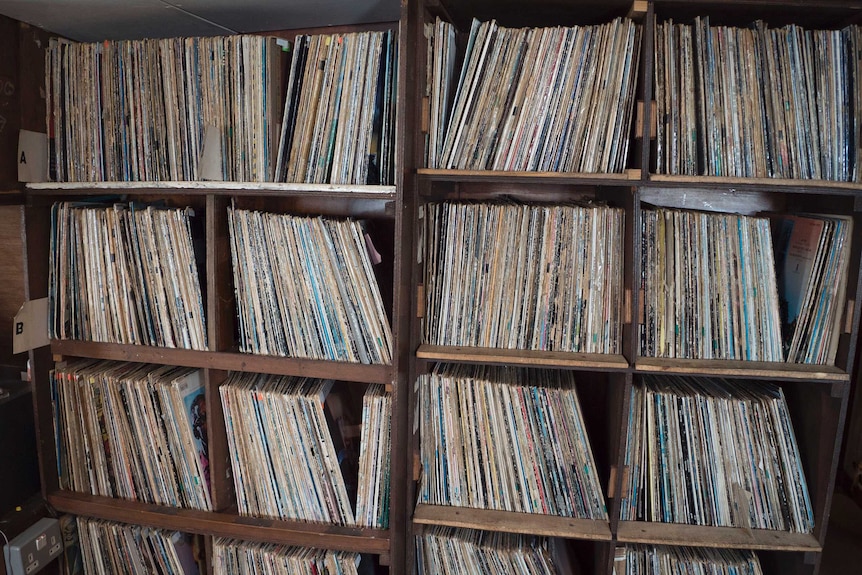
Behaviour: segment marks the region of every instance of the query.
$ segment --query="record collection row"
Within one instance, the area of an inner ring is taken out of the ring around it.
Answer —
[[[66,524],[63,535],[66,539],[65,572],[71,575],[95,574],[140,575],[198,575],[200,569],[196,560],[197,548],[192,536],[183,533],[84,517],[63,516],[60,522]]]
[[[205,144],[221,147],[220,170],[226,179],[257,181],[271,179],[270,156],[280,117],[277,106],[281,80],[281,48],[274,39],[260,36],[233,36],[229,37],[155,39],[93,43],[52,41],[47,51],[48,123],[55,135],[53,160],[57,181],[201,180],[204,174],[201,162]],[[214,130],[214,141],[206,142],[207,129]]]
[[[235,288],[239,317],[240,347],[243,352],[273,355],[377,364],[390,364],[392,356],[392,335],[371,261],[370,242],[361,222],[355,220],[267,213],[229,208],[228,217]]]
[[[350,413],[351,402],[348,386],[327,380],[283,376],[234,373],[219,389],[223,405],[238,508],[240,514],[311,522],[380,528],[388,528],[389,498],[391,398],[380,384],[367,385],[362,401],[361,419]],[[360,445],[350,429],[361,423]]]
[[[698,359],[734,359],[834,365],[842,323],[842,313],[849,268],[851,217],[811,215],[778,215],[759,217],[657,208],[642,211],[642,246],[643,317],[640,327],[640,352],[641,356]]]
[[[849,267],[852,217],[807,214],[760,217],[659,208],[642,210],[641,262],[643,291],[640,354],[647,357],[780,361],[834,365],[840,335]],[[600,205],[549,205],[502,202],[444,202],[425,205],[422,250],[425,292],[424,341],[429,344],[612,354],[621,352],[623,260],[623,210]],[[350,219],[296,216],[228,208],[228,219],[241,352],[373,364],[391,363],[392,334],[373,267],[377,254],[361,222]],[[56,203],[52,209],[49,281],[49,331],[52,338],[206,349],[204,309],[188,209],[121,204]],[[512,270],[503,262],[523,262]]]
[[[75,575],[106,573],[121,575],[198,575],[202,570],[201,559],[203,543],[189,534],[83,517],[64,516],[60,521],[67,524],[64,532],[66,539],[66,572]],[[325,550],[245,541],[218,537],[213,539],[211,565],[213,575],[238,575],[248,573],[257,573],[263,575],[311,574],[340,575],[358,575],[361,556],[356,553]]]
[[[529,205],[510,203],[446,203],[429,203],[424,208],[425,342],[429,344],[598,353],[621,353],[624,225],[623,210],[602,205]]]
[[[417,575],[476,573],[487,573],[519,575],[557,575],[579,573],[577,558],[567,547],[565,541],[560,539],[438,526],[433,526],[416,536]],[[620,575],[763,575],[758,556],[750,550],[720,549],[642,545],[628,545],[616,549],[614,573]]]
[[[363,395],[361,413],[357,413],[346,386],[329,380],[233,373],[219,389],[227,428],[228,447],[240,514],[301,521],[386,528],[388,521],[391,398],[381,384],[369,385]],[[178,507],[213,510],[209,487],[209,440],[202,372],[187,368],[89,360],[80,360],[56,367],[51,376],[60,487],[73,491]]]
[[[789,412],[782,388],[769,382],[725,380],[671,376],[661,377],[647,376],[632,387],[625,461],[629,472],[621,509],[621,520],[649,521],[776,530],[805,533],[813,531],[814,515]]]
[[[571,572],[562,569],[571,560],[563,541],[542,537],[438,526],[432,526],[415,537],[416,551],[416,574],[421,575],[452,575],[464,573],[478,573],[514,575],[554,575]]]
[[[494,366],[448,365],[441,364],[430,374],[420,376],[418,382],[421,476],[418,503],[544,514],[591,519],[607,519],[605,502],[583,420],[572,373],[567,371],[530,369]]]
[[[415,538],[417,574],[493,573],[517,575],[553,575],[578,572],[577,561],[562,539],[434,526]],[[67,568],[70,573],[113,573],[133,575],[169,574],[197,575],[199,571],[197,543],[187,534],[82,517],[67,518],[74,523],[71,531],[78,541],[67,541]],[[355,553],[243,541],[219,537],[213,540],[212,572],[216,575],[236,575],[253,572],[265,575],[285,575],[289,573],[340,575],[358,575],[362,557]],[[656,573],[675,575],[759,575],[763,573],[757,555],[748,550],[636,545],[617,548],[615,571],[618,575],[646,575]]]
[[[347,552],[336,552],[327,550],[271,544],[246,542],[232,539],[215,538],[213,544],[213,575],[244,575],[252,573],[260,575],[358,575],[361,558],[359,554]]]
[[[397,40],[392,31],[300,36],[293,43],[255,35],[89,43],[51,42],[47,63],[48,124],[54,136],[52,165],[57,181],[196,180],[213,179],[358,184],[393,183]],[[655,83],[658,123],[656,144],[658,173],[862,181],[862,121],[862,96],[857,88],[862,73],[861,27],[853,26],[838,31],[808,30],[795,26],[773,29],[759,22],[749,28],[711,26],[705,17],[690,25],[668,21],[655,24]],[[473,22],[457,79],[455,28],[441,20],[426,26],[428,64],[424,92],[428,99],[427,166],[439,168],[621,173],[628,157],[638,73],[641,27],[624,18],[604,24],[572,27],[506,28],[493,21]],[[280,93],[285,60],[289,59],[286,94]],[[204,165],[204,153],[214,154],[215,170]]]
[[[89,360],[80,360],[59,365],[50,373],[60,488],[79,492],[165,505],[206,510],[212,510],[209,486],[209,460],[204,387],[200,371],[187,368]]]
[[[629,545],[621,549],[621,558],[625,565],[625,569],[615,569],[616,575],[653,575],[659,573],[663,575],[762,575],[763,572],[757,555],[752,551],[746,550],[636,545]]]
[[[48,101],[48,124],[53,135],[51,169],[57,181],[135,181],[186,180],[280,181],[357,184],[392,184],[393,174],[397,36],[392,31],[300,36],[293,42],[255,35],[84,43],[52,41],[47,52],[46,80]],[[285,54],[292,49],[285,96],[281,91]]]
[[[428,168],[486,170],[572,172],[621,172],[626,167],[638,73],[641,27],[630,20],[618,18],[609,23],[589,26],[534,28],[506,28],[493,21],[473,21],[459,75],[455,80],[455,34],[451,25],[440,21],[426,26],[428,72],[424,83],[429,119],[425,149]]]
[[[393,184],[394,128],[396,93],[397,39],[392,31],[328,35],[298,36],[293,46],[275,173],[275,181],[346,184]]]
[[[756,217],[663,209],[642,211],[642,276],[644,287],[644,319],[641,330],[641,356],[711,359],[737,359],[767,361],[782,361],[781,322],[769,219]]]
[[[392,355],[392,334],[372,265],[373,245],[361,222],[347,219],[270,214],[230,208],[227,212],[239,324],[239,343],[242,352],[363,363],[390,364]],[[206,350],[204,308],[192,236],[190,210],[130,204],[112,205],[57,203],[52,209],[49,297],[49,329],[51,338],[150,345]]]
[[[862,181],[862,89],[862,27],[855,25],[839,30],[807,30],[795,25],[772,29],[761,21],[745,28],[710,25],[709,18],[696,18],[692,24],[680,24],[669,20],[655,25],[655,92],[658,122],[656,138],[657,173],[678,174]]]
[[[110,206],[63,202],[52,206],[49,266],[49,335],[53,338],[150,345],[204,350],[207,346],[203,302],[192,236],[190,209],[185,209],[117,203]]]

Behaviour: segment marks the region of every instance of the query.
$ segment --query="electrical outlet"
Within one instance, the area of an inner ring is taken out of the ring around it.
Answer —
[[[48,518],[43,518],[13,539],[4,548],[7,575],[32,575],[40,571],[62,553],[63,544],[59,523],[56,519]]]

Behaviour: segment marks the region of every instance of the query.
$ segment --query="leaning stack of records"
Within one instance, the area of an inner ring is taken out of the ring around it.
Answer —
[[[347,485],[343,466],[357,467],[357,461],[344,460],[345,453],[336,448],[335,440],[339,440],[329,404],[329,394],[347,394],[347,389],[340,385],[333,391],[334,381],[294,377],[233,373],[220,389],[227,429],[228,443],[239,510],[242,514],[300,521],[346,525],[377,525],[384,511],[388,521],[388,509],[379,509],[382,493],[388,486],[389,452],[384,450],[389,437],[375,429],[363,430],[359,452],[364,454],[365,473],[360,472],[360,486]],[[357,488],[361,492],[370,490],[377,497],[371,501],[363,494],[363,507],[377,514],[370,520],[356,518],[353,512]],[[390,414],[382,411],[384,404],[372,414],[368,409],[363,412],[363,427],[375,425],[388,430]],[[381,390],[372,389],[364,403],[375,401]],[[369,471],[369,456],[376,462]]]
[[[197,575],[200,571],[198,565],[195,561],[192,537],[187,534],[118,523],[103,520],[78,517],[76,521],[84,573],[136,573],[186,575]],[[135,570],[129,571],[132,565]]]
[[[620,353],[622,328],[623,242],[624,213],[621,209],[598,205],[525,205],[510,203],[433,203],[426,206],[424,255],[426,302],[424,323],[425,343],[437,345],[597,353]]]
[[[632,388],[625,464],[630,471],[621,510],[621,519],[701,525],[765,529],[805,533],[813,531],[814,518],[802,464],[783,390],[774,384],[755,381],[742,382],[669,376],[664,378],[646,377]]]
[[[241,351],[252,353],[373,364],[389,364],[391,360],[392,336],[371,262],[362,225],[357,221],[322,217],[306,217],[241,210],[230,208],[228,215],[239,323]]]
[[[777,230],[776,249],[779,289],[784,317],[785,342],[788,362],[834,365],[842,323],[850,254],[850,241],[853,221],[851,217],[816,215],[786,215],[775,218]]]
[[[362,426],[361,431],[356,514],[357,525],[384,529],[389,527],[390,474],[391,422],[392,405],[391,397],[382,384],[371,384],[363,396]]]
[[[625,549],[625,571],[618,575],[652,575],[656,573],[703,575],[763,575],[758,556],[751,550],[719,549],[688,547],[629,545]]]
[[[429,118],[428,122],[429,130],[426,136],[426,166],[434,167],[438,165],[445,134],[446,123],[449,113],[449,107],[453,85],[456,49],[455,26],[437,17],[434,23],[426,23],[423,28],[427,43],[426,68],[426,83],[424,97],[429,100],[428,109]]]
[[[242,181],[272,181],[275,149],[281,110],[281,49],[274,38],[244,35],[226,37],[154,39],[83,44],[53,40],[47,52],[48,124],[55,135],[52,160],[58,181],[139,181],[219,179]],[[213,167],[205,168],[202,161],[204,155],[212,157]]]
[[[438,160],[428,167],[450,169],[609,173],[623,171],[627,159],[639,63],[640,27],[629,20],[618,18],[609,23],[592,26],[540,28],[505,28],[492,21],[481,23],[474,20],[449,117],[436,113],[436,117],[445,121],[445,127],[431,125],[429,130],[445,133],[439,150],[432,151]],[[439,59],[449,66],[451,44],[444,41],[433,43],[433,61]],[[440,81],[435,87],[448,91],[446,83]],[[445,102],[447,94],[432,96]]]
[[[392,184],[393,172],[397,51],[397,37],[392,31],[324,35],[298,36],[295,41],[287,89],[275,181],[345,184]]]
[[[283,546],[267,543],[256,543],[224,538],[215,538],[213,542],[213,575],[245,575],[251,573],[259,575],[280,575],[290,573],[298,573],[336,575],[358,575],[358,568],[361,558],[359,554],[347,552],[338,552],[302,547]]]
[[[644,290],[641,327],[640,356],[697,359],[729,359],[763,361],[783,361],[780,314],[769,219],[728,214],[662,209],[649,209],[642,212],[642,252],[641,271]]]
[[[209,467],[204,388],[200,371],[187,368],[128,363],[82,360],[51,371],[51,378],[60,488],[81,492],[158,504],[206,510],[212,509],[209,491]]]
[[[845,33],[849,40],[849,56],[848,69],[857,87],[862,80],[862,26],[855,25],[847,28]],[[852,93],[852,101],[849,101],[853,111],[852,142],[862,143],[862,90],[854,89]],[[862,145],[856,145],[850,152],[853,163],[853,173],[852,180],[856,182],[862,182]]]
[[[761,21],[748,28],[711,26],[708,18],[696,18],[693,24],[658,23],[655,28],[655,78],[658,125],[656,172],[673,174],[817,179],[860,182],[860,102],[860,26],[853,26],[840,30],[806,30],[794,25],[771,29]]]
[[[553,539],[523,535],[435,526],[426,530],[424,534],[416,537],[418,575],[434,575],[444,573],[485,573],[539,575],[555,575],[561,572],[557,555],[559,545]]]
[[[206,350],[206,332],[204,322],[204,307],[193,246],[189,209],[116,204],[111,207],[65,203],[56,203],[52,209],[49,281],[49,331],[52,338],[149,345]]]
[[[446,365],[435,368],[434,374],[419,376],[419,395],[422,477],[419,493],[420,503],[597,519],[606,519],[606,508],[571,372],[486,366]]]

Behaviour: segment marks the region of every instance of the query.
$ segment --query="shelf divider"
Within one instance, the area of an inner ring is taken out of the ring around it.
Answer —
[[[474,363],[515,365],[529,367],[549,367],[579,369],[591,369],[607,371],[618,371],[628,369],[629,365],[624,356],[615,354],[601,354],[527,350],[455,346],[443,346],[422,344],[417,349],[416,356],[421,359],[457,363]]]
[[[641,373],[655,373],[757,378],[818,380],[834,382],[849,381],[850,375],[836,366],[775,362],[769,362],[734,360],[672,359],[662,358],[640,357],[635,360],[635,371]]]
[[[223,370],[314,377],[318,378],[371,383],[392,384],[394,376],[392,367],[387,365],[373,365],[312,359],[257,355],[247,353],[204,351],[136,345],[70,340],[51,340],[51,351],[56,355],[83,357],[99,359],[148,363]]]
[[[193,195],[197,194],[243,196],[297,196],[389,200],[396,199],[396,187],[375,185],[287,183],[260,182],[208,181],[101,181],[97,182],[46,182],[25,184],[28,194],[41,195],[54,195],[71,194],[78,195],[115,193],[125,195],[140,195],[173,193]]]
[[[389,553],[389,532],[385,530],[350,527],[249,517],[227,512],[214,512],[176,508],[65,491],[50,493],[47,498],[49,503],[60,512],[108,520],[192,533],[282,544],[384,555]]]
[[[611,541],[611,534],[608,522],[604,520],[583,519],[537,514],[436,505],[418,504],[415,509],[413,517],[413,524],[447,526],[483,530],[571,538],[596,541]]]
[[[636,543],[724,548],[733,548],[761,550],[820,552],[822,547],[816,537],[809,533],[795,533],[772,530],[706,526],[655,522],[627,521],[619,521],[617,533],[617,540],[622,543]]]

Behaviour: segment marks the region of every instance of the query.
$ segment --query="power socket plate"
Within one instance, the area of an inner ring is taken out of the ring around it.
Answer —
[[[51,518],[43,518],[10,541],[4,548],[4,556],[8,575],[32,575],[40,571],[49,563],[59,556],[63,550],[63,542],[58,520]]]

